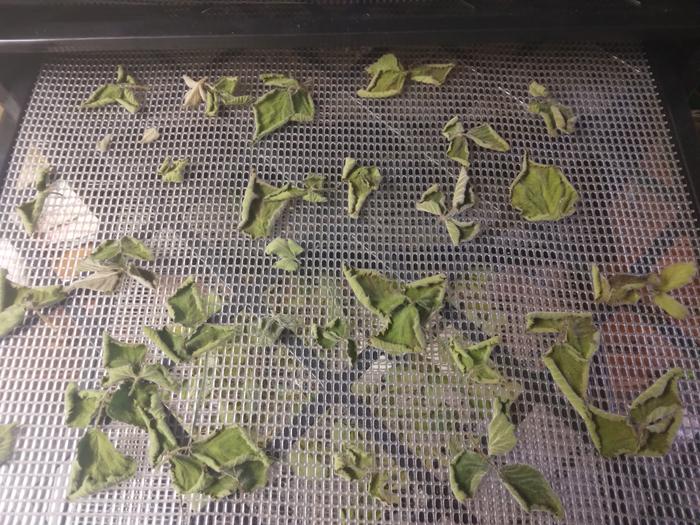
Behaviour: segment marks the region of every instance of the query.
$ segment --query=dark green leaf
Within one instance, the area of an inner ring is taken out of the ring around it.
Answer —
[[[69,486],[67,497],[69,501],[74,501],[80,498],[113,486],[133,476],[136,471],[136,462],[132,459],[121,454],[110,442],[106,435],[100,430],[93,428],[86,431],[85,435],[81,438],[78,444],[76,457],[71,466]]]
[[[99,408],[105,396],[105,392],[92,390],[79,390],[77,383],[72,382],[68,384],[65,394],[64,401],[65,421],[66,425],[75,428],[84,428],[90,425],[97,414]]]
[[[190,276],[184,280],[173,295],[167,299],[167,309],[171,319],[175,322],[189,328],[195,328],[207,321],[210,316],[207,307],[207,302],[208,298],[202,295],[195,282],[194,277]]]
[[[594,430],[591,434],[591,438],[594,444],[602,456],[607,457],[614,457],[623,454],[633,454],[637,452],[639,448],[639,437],[633,426],[631,426],[626,417],[601,410],[593,406],[589,406],[590,416]]]
[[[369,474],[374,465],[374,460],[372,456],[360,447],[353,444],[344,443],[341,452],[333,456],[333,471],[339,476],[351,481],[363,479]]]
[[[112,338],[107,331],[103,331],[103,365],[105,369],[127,366],[138,368],[142,363],[147,352],[147,347],[142,344],[132,344],[124,343]]]
[[[521,212],[523,218],[529,221],[555,221],[569,216],[575,212],[576,203],[579,199],[577,192],[558,167],[531,162],[525,153],[521,171],[511,184],[511,203],[514,208]]]
[[[524,511],[528,512],[539,511],[549,512],[559,519],[564,519],[564,510],[560,498],[554,491],[549,483],[539,471],[529,465],[521,464],[513,464],[502,467],[498,472],[500,479]]]
[[[423,351],[426,344],[421,325],[420,315],[415,305],[411,304],[405,304],[392,311],[388,324],[385,330],[370,338],[370,343],[376,347],[390,354],[398,355],[406,353],[418,353]]]
[[[464,502],[466,499],[474,497],[482,479],[489,472],[489,466],[486,460],[482,456],[470,451],[463,451],[452,459],[449,468],[449,477],[451,490],[455,497],[460,502]]]
[[[358,165],[356,160],[346,157],[342,173],[341,180],[347,182],[348,186],[348,213],[351,218],[358,218],[363,205],[370,193],[378,189],[381,181],[382,177],[379,171],[376,167],[363,167]]]

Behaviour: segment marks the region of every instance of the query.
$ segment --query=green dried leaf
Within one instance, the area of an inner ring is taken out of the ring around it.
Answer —
[[[400,94],[408,74],[403,68],[394,54],[385,54],[374,63],[366,68],[367,73],[372,77],[366,89],[361,89],[357,91],[358,96],[362,98],[386,98]]]
[[[374,466],[374,460],[372,456],[360,447],[356,445],[345,442],[342,446],[341,452],[333,456],[333,470],[335,474],[350,481],[362,479],[368,475]]]
[[[106,435],[101,431],[95,428],[90,428],[78,442],[76,457],[71,466],[69,486],[67,497],[68,501],[74,501],[80,498],[114,486],[133,476],[136,471],[136,462],[132,459],[121,454],[110,442]]]
[[[675,319],[682,320],[686,318],[688,314],[688,308],[667,293],[653,293],[652,298],[653,302],[668,314]]]
[[[593,443],[603,457],[614,457],[623,454],[635,454],[639,448],[639,438],[634,428],[629,423],[626,417],[601,410],[593,406],[589,406],[590,417],[592,424],[589,430]]]
[[[135,95],[133,90],[142,89],[146,89],[145,86],[139,85],[132,76],[126,73],[123,66],[119,65],[117,68],[116,83],[111,83],[105,84],[97,88],[86,100],[81,103],[81,108],[97,108],[116,103],[122,106],[130,113],[134,113],[139,109],[140,104]]]
[[[529,86],[529,92],[531,96],[536,97],[549,97],[549,92],[545,86],[535,81],[532,81]]]
[[[438,216],[443,216],[447,211],[444,194],[440,190],[438,185],[434,184],[424,192],[420,199],[416,204],[416,209]]]
[[[107,293],[111,293],[115,290],[121,279],[123,272],[122,268],[111,268],[105,265],[103,269],[99,270],[84,278],[70,284],[69,290],[80,289],[87,289]]]
[[[378,189],[381,181],[382,177],[379,171],[376,167],[363,167],[358,165],[356,160],[346,157],[342,173],[341,180],[348,183],[348,214],[354,219],[358,218],[362,207],[365,201],[371,192]]]
[[[309,92],[296,80],[277,74],[262,74],[261,79],[265,84],[276,88],[256,100],[253,104],[253,108],[255,123],[255,130],[253,141],[257,141],[280,128],[288,122],[309,122],[313,120],[315,113],[314,104]]]
[[[590,318],[591,314],[587,313],[565,312],[533,312],[526,315],[526,331],[530,333],[560,333],[565,331],[571,321],[581,318]]]
[[[18,425],[14,422],[9,424],[0,424],[0,466],[1,466],[8,462],[14,451],[16,436]]]
[[[572,347],[565,343],[559,343],[554,345],[544,356],[544,362],[555,378],[554,369],[558,371],[555,381],[561,389],[562,387],[559,377],[563,379],[571,390],[581,399],[586,399],[589,375],[589,359],[582,356]]]
[[[694,260],[690,262],[682,262],[669,265],[662,269],[659,273],[660,282],[657,288],[662,292],[666,292],[678,289],[691,283],[697,277],[697,266]]]
[[[343,264],[343,272],[345,277],[360,303],[371,312],[381,317],[388,319],[389,315],[399,306],[404,303],[405,299],[401,286],[396,282],[388,279],[376,271],[372,270],[355,269]]]
[[[182,454],[177,454],[169,458],[171,477],[174,486],[178,493],[183,494],[190,494],[202,492],[214,482],[214,477],[210,475],[208,467],[196,459]]]
[[[31,236],[35,233],[37,225],[43,211],[46,199],[50,193],[47,189],[36,194],[34,198],[22,204],[15,209],[27,234]]]
[[[145,335],[164,353],[172,360],[176,363],[184,362],[189,360],[190,356],[185,349],[185,337],[179,333],[167,327],[160,329],[155,329],[144,325],[143,330]]]
[[[65,425],[75,428],[84,428],[90,425],[96,415],[101,404],[105,397],[105,392],[92,390],[80,390],[75,382],[70,382],[67,387],[64,399]]]
[[[144,132],[141,141],[142,144],[149,144],[154,142],[160,138],[160,132],[155,128],[148,128],[144,130]]]
[[[238,427],[225,427],[212,434],[202,441],[193,442],[191,449],[193,457],[205,464],[216,472],[230,475],[237,480],[242,490],[249,491],[266,486],[270,461],[264,452],[253,442],[245,431]]]
[[[631,405],[630,415],[631,419],[640,430],[642,443],[639,453],[646,456],[658,456],[665,455],[670,449],[683,419],[683,408],[678,391],[678,380],[682,378],[683,374],[682,370],[675,368],[668,371],[635,399]]]
[[[0,313],[0,338],[5,336],[12,332],[12,331],[23,322],[27,309],[26,305],[20,304],[16,304],[8,307],[1,312]]]
[[[145,345],[124,343],[112,338],[108,332],[104,330],[103,335],[103,352],[102,356],[104,369],[114,369],[127,366],[138,370],[144,359],[148,349]]]
[[[182,183],[184,180],[184,173],[189,163],[189,159],[173,159],[169,156],[167,156],[158,169],[157,175],[162,178],[163,182],[172,183]]]
[[[126,273],[131,277],[144,286],[151,289],[156,289],[157,277],[154,272],[144,269],[132,264],[127,267]]]
[[[234,95],[238,82],[238,77],[233,77],[225,76],[219,78],[216,82],[210,85],[205,83],[204,88],[206,93],[204,98],[206,103],[205,110],[205,115],[211,117],[218,116],[219,110],[221,105],[228,106],[244,105],[250,101],[251,97],[246,95],[242,96],[238,96]]]
[[[400,498],[398,494],[392,492],[390,484],[390,477],[388,473],[384,472],[375,472],[371,477],[369,485],[369,492],[372,497],[388,505],[394,506],[400,502]]]
[[[493,364],[490,359],[490,355],[492,351],[501,341],[500,336],[496,336],[481,342],[465,347],[461,341],[455,337],[451,338],[449,346],[449,350],[456,368],[479,384],[495,384],[501,381],[502,377],[497,371],[492,368]]]
[[[468,175],[466,168],[462,167],[460,171],[453,195],[452,206],[453,212],[459,212],[474,206],[476,202],[476,197]]]
[[[91,254],[87,260],[91,262],[110,261],[117,259],[122,253],[121,240],[106,240],[101,243]],[[82,271],[79,267],[80,272]]]
[[[545,122],[549,136],[556,137],[558,131],[569,134],[574,132],[576,119],[572,110],[568,107],[561,104],[550,96],[549,92],[544,86],[533,81],[530,85],[529,90],[530,95],[536,98],[528,106],[528,112],[535,114],[539,114]]]
[[[54,305],[66,299],[69,290],[60,285],[33,288],[16,284],[7,278],[7,270],[0,267],[0,338],[5,336],[22,323],[26,313]]]
[[[235,330],[232,326],[204,323],[198,327],[195,331],[185,342],[185,351],[192,357],[197,358],[208,352],[218,349],[229,341],[235,334]]]
[[[522,165],[522,169],[511,185],[511,203],[514,208],[521,212],[523,218],[529,221],[554,221],[567,217],[574,213],[576,204],[579,199],[577,192],[558,167],[531,162],[525,153]]]
[[[415,306],[411,304],[404,304],[392,312],[386,329],[374,336],[370,337],[370,343],[374,346],[390,354],[399,355],[406,353],[419,353],[424,349],[426,344],[424,335],[422,330],[419,312]]]
[[[140,371],[137,377],[139,381],[149,381],[169,391],[176,392],[180,387],[179,383],[170,375],[170,372],[167,368],[160,364],[146,364]]]
[[[442,135],[450,142],[446,153],[449,159],[454,160],[466,168],[469,168],[469,151],[464,129],[459,117],[455,116],[446,123],[442,131]]]
[[[300,266],[296,256],[301,254],[305,250],[293,240],[283,239],[279,237],[269,243],[264,251],[268,255],[277,255],[280,259],[275,265],[275,267],[289,272],[296,272]]]
[[[564,519],[564,510],[560,498],[554,491],[549,483],[539,471],[529,465],[521,464],[512,464],[500,468],[498,472],[501,481],[523,510],[527,512],[538,511],[549,512],[559,519]]]
[[[488,455],[491,456],[503,455],[508,453],[515,447],[517,440],[515,433],[515,427],[507,414],[511,402],[498,399],[493,399],[492,404],[493,409],[492,418],[488,426]]]
[[[486,460],[480,455],[470,451],[463,451],[452,459],[449,466],[449,479],[452,492],[457,500],[462,503],[467,499],[474,497],[482,479],[489,472],[489,466]]]
[[[357,346],[354,340],[349,338],[350,327],[346,321],[339,318],[335,318],[327,323],[324,327],[314,324],[311,329],[316,342],[323,348],[329,350],[340,344],[348,358],[351,365],[355,364],[358,358]]]
[[[149,443],[147,453],[151,465],[157,465],[162,455],[171,450],[177,448],[177,441],[172,431],[167,422],[168,413],[157,392],[148,397],[149,404],[134,403],[135,410],[144,423],[149,437]]]
[[[437,86],[441,86],[445,81],[448,75],[454,67],[455,63],[446,63],[442,64],[427,64],[415,67],[410,70],[410,76],[411,80]]]
[[[207,303],[211,298],[202,294],[196,284],[193,275],[184,280],[173,295],[167,299],[167,308],[170,318],[175,322],[189,328],[195,328],[207,321],[210,316],[210,313],[207,308]],[[214,302],[220,303],[217,297]]]
[[[453,245],[458,246],[461,242],[473,240],[480,231],[480,225],[473,221],[468,221],[466,222],[457,220],[453,218],[446,218],[444,222]]]
[[[466,136],[480,146],[484,148],[500,152],[505,152],[510,150],[509,144],[493,129],[491,125],[487,123],[483,123],[469,130],[466,134]]]
[[[404,288],[404,295],[417,307],[420,317],[421,323],[425,323],[433,314],[442,308],[446,291],[446,277],[442,274],[436,274],[407,284]]]
[[[327,198],[322,194],[326,189],[325,187],[326,177],[316,174],[311,173],[304,179],[304,187],[306,192],[302,197],[305,201],[317,203],[323,203],[327,201]]]

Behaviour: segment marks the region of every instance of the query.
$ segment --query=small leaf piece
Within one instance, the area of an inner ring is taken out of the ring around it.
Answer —
[[[219,348],[229,341],[234,336],[234,328],[230,326],[205,323],[198,327],[195,331],[185,342],[185,350],[188,355],[197,358],[206,353],[215,350]]]
[[[167,327],[160,329],[155,329],[144,325],[143,330],[145,335],[165,354],[176,363],[184,362],[189,360],[190,356],[185,349],[185,337],[173,330]]]
[[[103,344],[102,342],[103,352],[102,356],[104,369],[114,369],[126,366],[137,369],[142,364],[148,350],[146,346],[142,344],[134,344],[124,343],[112,338],[108,332],[104,330],[103,335]]]
[[[173,295],[167,299],[167,309],[171,319],[175,322],[189,328],[195,328],[207,321],[210,316],[207,307],[207,302],[209,298],[201,294],[192,275],[183,281]]]
[[[449,158],[457,162],[466,168],[469,168],[469,153],[467,141],[465,134],[464,128],[458,116],[455,116],[446,123],[442,130],[442,134],[449,142],[448,148],[446,153]]]
[[[196,459],[182,454],[178,454],[170,457],[171,477],[174,486],[178,493],[183,494],[199,493],[213,483],[214,479],[208,472],[208,467]]]
[[[556,138],[558,131],[566,134],[573,133],[575,126],[577,120],[571,108],[563,105],[550,96],[549,90],[544,86],[534,81],[529,85],[529,93],[534,99],[528,106],[528,112],[535,114],[539,114],[545,122],[549,135]]]
[[[35,197],[17,207],[16,211],[25,230],[28,235],[32,236],[35,232],[45,204],[46,199],[49,194],[48,189],[37,193]]]
[[[466,168],[462,167],[460,171],[453,195],[452,206],[453,212],[459,212],[474,206],[476,202],[476,197],[468,175]]]
[[[316,342],[323,348],[329,350],[341,343],[352,366],[356,363],[358,356],[356,342],[348,337],[350,330],[347,322],[339,318],[335,318],[327,323],[324,327],[314,324],[312,330]]]
[[[72,382],[68,384],[65,394],[64,408],[65,414],[65,425],[75,428],[84,428],[90,425],[97,413],[100,405],[106,395],[103,391],[87,390],[80,391],[76,383]]]
[[[473,240],[480,231],[480,225],[472,221],[464,222],[451,218],[447,218],[444,222],[453,245],[458,246],[461,242]]]
[[[283,239],[279,237],[269,243],[265,249],[265,254],[278,256],[280,259],[275,265],[276,268],[284,270],[288,272],[294,272],[298,270],[300,266],[296,256],[304,252],[303,248],[297,244],[294,240],[288,239]]]
[[[529,221],[555,221],[569,216],[575,212],[575,207],[579,197],[576,191],[558,167],[531,162],[525,153],[521,171],[511,184],[511,203],[514,208],[521,212],[523,218]]]
[[[510,401],[504,401],[500,399],[494,399],[492,403],[493,411],[491,420],[488,426],[488,455],[491,456],[503,455],[508,453],[515,447],[517,440],[515,433],[515,427],[507,414],[508,409],[510,405]]]
[[[387,98],[400,94],[408,74],[399,62],[395,55],[391,54],[385,54],[372,64],[366,68],[367,73],[372,77],[367,87],[357,91],[358,96],[362,98]]]
[[[500,468],[498,472],[501,481],[523,510],[529,513],[537,510],[549,512],[559,519],[564,519],[564,510],[560,498],[554,491],[549,483],[539,471],[529,465],[521,464],[511,464]]]
[[[489,472],[489,466],[486,460],[480,455],[470,451],[463,451],[452,459],[449,468],[449,479],[452,492],[457,500],[462,503],[467,499],[474,497],[483,478]]]
[[[399,496],[391,491],[389,474],[385,472],[376,472],[370,477],[369,492],[372,497],[388,505],[397,505],[400,501]]]
[[[491,125],[487,123],[483,123],[467,131],[466,136],[478,145],[484,148],[500,152],[505,152],[510,150],[509,144],[495,131]]]
[[[154,142],[160,138],[160,132],[155,128],[148,128],[144,130],[144,132],[141,141],[142,144],[149,144]]]
[[[371,270],[355,269],[344,264],[343,269],[344,275],[360,303],[371,312],[379,316],[387,319],[392,312],[405,301],[402,288],[398,283],[385,277],[378,272]]]
[[[341,180],[347,182],[348,186],[348,213],[350,217],[356,219],[359,217],[360,211],[365,201],[371,192],[378,189],[381,181],[382,177],[379,171],[376,167],[363,167],[358,165],[356,160],[346,157],[342,173]]]
[[[369,474],[374,465],[374,460],[372,456],[360,447],[349,443],[344,443],[341,452],[333,456],[333,471],[339,476],[351,481],[363,479]]]
[[[315,109],[313,101],[308,90],[294,79],[277,74],[263,74],[259,77],[265,84],[276,88],[257,99],[253,104],[253,108],[255,124],[255,130],[253,138],[254,142],[266,136],[280,128],[289,122],[309,122],[313,120],[315,113]]]
[[[96,150],[102,153],[105,153],[110,149],[113,138],[113,134],[107,134],[101,139],[97,142]]]
[[[500,342],[500,336],[496,336],[481,342],[465,347],[461,341],[456,337],[452,337],[449,344],[449,350],[456,368],[479,384],[494,384],[500,382],[502,377],[497,371],[492,368],[492,364],[490,357],[492,351]]]
[[[424,192],[420,199],[416,204],[416,209],[438,216],[443,216],[447,211],[444,194],[440,190],[438,185],[434,184]]]
[[[184,173],[189,163],[188,159],[172,159],[168,155],[160,166],[157,173],[165,183],[182,183],[184,180]]]
[[[303,200],[315,203],[323,203],[327,201],[327,199],[324,195],[326,178],[323,176],[310,173],[304,181],[304,187],[306,192],[302,197]]]
[[[0,424],[0,466],[1,466],[8,462],[14,451],[18,424],[14,423],[9,424]]]
[[[132,75],[128,74],[121,64],[117,68],[116,82],[105,84],[97,88],[86,100],[81,103],[81,108],[97,108],[112,104],[118,104],[125,108],[129,113],[134,113],[139,109],[140,104],[135,95],[135,90],[142,90],[147,88],[138,84]]]
[[[410,76],[411,80],[437,86],[441,86],[445,81],[448,75],[454,67],[455,63],[446,63],[442,64],[429,64],[413,67],[410,71]]]
[[[193,457],[205,464],[216,472],[226,474],[236,479],[243,491],[250,491],[266,486],[270,461],[264,452],[253,442],[245,431],[238,427],[225,427],[212,434],[202,441],[194,442],[191,447]]]
[[[659,273],[660,282],[657,288],[663,292],[669,292],[690,284],[697,276],[698,270],[695,261],[683,262],[672,264],[663,268]]]
[[[110,442],[106,435],[95,427],[87,430],[85,434],[78,443],[76,457],[71,466],[69,485],[67,496],[69,501],[74,501],[80,498],[100,491],[118,484],[134,475],[136,471],[136,462],[132,459],[121,454]]]

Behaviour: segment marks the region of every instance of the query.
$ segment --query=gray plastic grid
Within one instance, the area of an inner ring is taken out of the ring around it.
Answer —
[[[698,258],[698,230],[652,76],[642,51],[634,45],[501,45],[454,49],[427,49],[399,53],[404,65],[455,58],[458,66],[442,89],[409,82],[400,98],[362,101],[353,92],[367,82],[363,68],[380,54],[375,51],[267,51],[71,57],[54,57],[43,66],[17,140],[0,203],[0,262],[16,279],[39,285],[72,280],[75,265],[93,242],[132,233],[154,247],[161,286],[154,293],[126,282],[113,297],[83,291],[0,342],[0,419],[23,424],[14,459],[0,470],[0,521],[4,523],[339,523],[343,522],[548,523],[545,514],[524,515],[495,481],[486,479],[475,500],[459,506],[448,491],[446,466],[450,437],[484,433],[488,418],[472,406],[483,392],[464,382],[435,344],[422,356],[388,358],[365,345],[373,323],[343,282],[340,262],[377,269],[405,281],[444,271],[452,282],[449,303],[431,329],[431,340],[456,331],[475,341],[500,333],[505,341],[493,357],[503,374],[523,384],[526,393],[517,407],[520,443],[508,460],[525,460],[540,468],[563,498],[568,523],[695,523],[700,519],[698,449],[700,387],[695,379],[680,382],[687,413],[672,452],[664,459],[601,459],[539,360],[551,339],[523,334],[523,315],[532,310],[592,310],[604,340],[591,371],[591,399],[619,411],[663,370],[674,365],[698,373],[699,289],[696,285],[678,294],[692,309],[688,321],[673,322],[648,305],[614,310],[592,304],[587,266],[595,261],[610,271],[655,269],[661,263]],[[189,273],[226,298],[220,322],[232,322],[240,314],[295,314],[308,325],[344,311],[366,350],[353,370],[338,353],[323,351],[292,335],[273,348],[243,344],[176,369],[185,381],[184,393],[168,402],[186,428],[205,433],[223,423],[241,423],[253,431],[277,460],[266,490],[206,503],[175,494],[166,470],[147,467],[143,432],[115,423],[107,429],[116,446],[141,462],[137,477],[117,488],[69,505],[64,499],[70,462],[80,432],[63,426],[63,392],[69,380],[94,388],[100,377],[100,333],[107,328],[117,338],[143,342],[140,326],[166,323],[164,300]],[[185,89],[180,76],[239,74],[242,93],[263,93],[258,73],[284,71],[312,86],[318,114],[312,124],[292,124],[252,146],[252,116],[248,109],[227,109],[215,120],[179,107]],[[455,248],[432,217],[415,211],[414,202],[432,182],[450,194],[459,169],[445,157],[440,128],[455,113],[468,125],[489,120],[510,143],[513,151],[501,154],[473,147],[470,173],[480,202],[467,215],[484,225],[479,238]],[[296,239],[306,250],[298,274],[279,273],[263,250],[266,240],[253,241],[236,231],[240,202],[251,167],[267,182],[301,181],[309,170],[328,176],[331,188],[327,205],[295,202],[277,224],[276,234]],[[534,160],[559,164],[583,197],[575,215],[557,224],[529,224],[508,206],[508,188],[526,149]],[[359,439],[372,448],[385,468],[400,473],[404,501],[394,509],[370,501],[362,486],[329,475],[328,458],[347,439]],[[111,80],[119,62],[150,86],[142,111],[133,117],[117,106],[87,112],[76,107],[98,84]],[[540,120],[525,111],[528,81],[537,78],[580,115],[579,130],[572,136],[549,139]],[[32,193],[26,185],[36,167],[46,160],[56,167],[61,195],[53,197],[38,236],[28,238],[12,210]],[[379,167],[386,178],[355,222],[345,215],[345,189],[338,177],[346,155]],[[192,162],[183,185],[164,185],[154,174],[164,156],[188,157]],[[138,143],[144,128],[158,127],[162,138],[149,146]],[[100,155],[94,145],[106,132],[115,134],[112,150]]]

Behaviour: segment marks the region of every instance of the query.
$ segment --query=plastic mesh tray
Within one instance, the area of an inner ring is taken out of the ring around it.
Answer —
[[[39,286],[73,279],[76,264],[96,241],[132,234],[154,247],[161,285],[155,293],[127,282],[112,297],[84,291],[0,341],[0,420],[22,423],[16,455],[0,471],[0,520],[4,523],[261,523],[341,523],[343,508],[348,522],[543,523],[551,519],[542,513],[525,516],[495,480],[485,480],[476,498],[462,506],[449,493],[447,470],[450,438],[484,434],[488,417],[475,407],[481,392],[463,381],[434,343],[423,356],[388,358],[366,346],[372,320],[356,303],[340,272],[342,261],[408,281],[441,271],[449,275],[453,292],[442,316],[431,326],[431,341],[451,331],[475,341],[500,333],[505,341],[493,357],[502,374],[521,383],[526,391],[516,408],[520,442],[508,460],[523,460],[541,469],[562,497],[569,523],[697,523],[700,519],[698,449],[700,385],[693,379],[679,385],[688,412],[670,455],[662,459],[624,458],[606,461],[595,453],[581,422],[554,385],[540,359],[552,340],[524,334],[524,314],[534,310],[593,310],[604,340],[591,368],[591,401],[619,412],[663,370],[674,365],[698,373],[699,287],[687,287],[678,297],[692,308],[688,321],[675,322],[648,305],[613,310],[593,304],[588,272],[594,261],[609,271],[648,271],[668,262],[698,258],[698,228],[652,75],[642,51],[636,46],[531,44],[400,52],[404,65],[455,58],[458,66],[442,89],[409,82],[399,98],[363,101],[353,93],[368,81],[363,69],[381,53],[374,51],[261,51],[72,57],[54,57],[42,67],[15,146],[0,203],[0,266],[9,267],[12,278]],[[168,402],[185,426],[206,433],[222,424],[240,423],[253,431],[277,459],[266,490],[209,503],[180,497],[173,491],[167,470],[147,466],[145,433],[118,423],[106,428],[116,447],[141,461],[137,476],[116,489],[70,504],[64,500],[70,463],[80,432],[63,425],[63,393],[69,381],[96,388],[101,375],[100,335],[106,329],[119,339],[144,342],[141,326],[166,323],[165,299],[186,275],[193,275],[226,299],[219,322],[231,322],[240,314],[295,314],[309,324],[342,311],[353,324],[365,350],[354,369],[337,353],[323,351],[292,335],[273,348],[242,344],[177,369],[187,393]],[[213,120],[179,107],[185,90],[180,76],[240,75],[242,93],[263,94],[258,73],[284,71],[312,86],[318,115],[312,124],[292,124],[252,146],[253,120],[248,109],[229,109]],[[467,216],[482,223],[482,233],[473,241],[454,248],[434,218],[413,208],[425,188],[439,182],[450,195],[459,169],[445,157],[441,126],[455,114],[467,125],[488,121],[512,144],[509,154],[472,148],[470,173],[480,202]],[[251,167],[269,182],[300,181],[311,170],[329,177],[329,204],[294,203],[279,221],[275,233],[298,241],[306,250],[298,274],[281,274],[264,253],[265,240],[253,241],[236,231],[240,202]],[[508,189],[526,150],[535,161],[559,164],[583,198],[575,215],[557,224],[525,223],[508,204]],[[368,499],[363,486],[331,476],[323,462],[348,438],[362,438],[386,468],[400,470],[407,482],[401,506],[389,509]],[[110,81],[119,62],[150,86],[142,112],[132,116],[116,106],[88,112],[77,107],[99,83]],[[526,113],[527,84],[536,78],[580,116],[579,129],[571,136],[549,139],[540,118]],[[39,234],[29,239],[20,226],[13,209],[32,194],[27,182],[43,160],[53,164],[61,181],[45,212]],[[379,167],[385,177],[380,190],[369,198],[358,221],[347,217],[340,171],[346,155]],[[164,185],[155,174],[165,155],[191,159],[183,185]],[[140,145],[142,130],[154,125],[163,137],[152,145]],[[94,144],[107,132],[116,135],[111,151],[99,154]],[[320,465],[308,450],[321,449]]]

